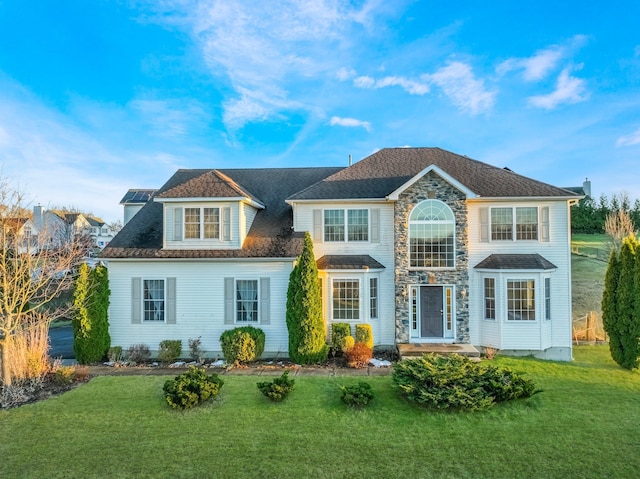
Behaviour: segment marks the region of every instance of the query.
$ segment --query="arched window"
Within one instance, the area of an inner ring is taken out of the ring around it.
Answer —
[[[455,256],[455,219],[452,210],[443,202],[433,199],[428,199],[415,206],[410,215],[409,220],[409,267],[424,268],[451,268],[455,266],[454,260]]]

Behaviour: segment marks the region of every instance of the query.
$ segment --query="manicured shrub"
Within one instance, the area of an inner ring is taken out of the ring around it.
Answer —
[[[307,232],[305,235],[303,249],[290,275],[287,293],[286,314],[286,321],[289,338],[289,356],[292,361],[301,364],[314,364],[326,361],[329,348],[325,341],[326,331],[323,317],[320,287],[317,266],[313,251],[313,241]]]
[[[218,395],[224,383],[223,379],[216,374],[207,375],[205,370],[191,366],[188,371],[175,377],[173,380],[167,380],[164,385],[163,389],[167,403],[173,408],[180,409],[188,409],[196,406]]]
[[[392,378],[401,395],[422,406],[437,409],[455,409],[476,410],[490,408],[496,403],[524,397],[531,397],[536,391],[534,383],[507,369],[484,365],[459,355],[443,356],[428,354],[421,358],[409,359],[395,363]]]
[[[121,346],[114,346],[109,348],[107,356],[109,360],[109,361],[114,362],[120,361],[122,358],[123,354],[123,350]]]
[[[188,343],[190,352],[189,355],[192,360],[202,362],[205,351],[201,348],[201,337],[196,338],[189,338]]]
[[[355,337],[356,343],[363,343],[367,345],[371,349],[373,349],[374,345],[373,335],[372,328],[370,324],[356,324],[355,328],[356,332],[356,336]]]
[[[67,385],[73,383],[75,380],[75,368],[72,366],[62,366],[55,370],[54,375],[54,380],[56,384],[63,385]]]
[[[343,347],[342,351],[344,352],[353,348],[355,344],[355,338],[352,336],[346,336],[344,339]]]
[[[369,361],[373,356],[373,350],[363,343],[357,342],[353,347],[344,351],[344,355],[348,366],[354,368],[359,368],[366,367]]]
[[[341,400],[346,404],[353,407],[360,408],[368,405],[370,401],[374,399],[375,395],[370,385],[366,382],[361,381],[357,385],[347,386],[340,386],[341,396]]]
[[[244,326],[225,331],[220,337],[220,343],[226,363],[242,363],[254,361],[260,358],[264,351],[265,343],[265,333],[260,329],[250,326]]]
[[[172,363],[176,361],[180,356],[182,352],[182,340],[164,340],[159,343],[160,350],[159,348],[158,358],[163,362],[168,363]]]
[[[289,371],[287,370],[279,377],[270,382],[258,382],[257,385],[258,389],[268,398],[275,402],[279,402],[285,399],[293,389],[295,380],[288,378]]]
[[[149,347],[143,343],[138,343],[140,344],[135,344],[129,347],[127,351],[127,357],[128,361],[135,363],[140,363],[146,361],[151,355]]]
[[[331,346],[334,352],[342,352],[345,347],[345,341],[346,337],[350,336],[351,332],[349,323],[340,322],[336,322],[331,324]]]

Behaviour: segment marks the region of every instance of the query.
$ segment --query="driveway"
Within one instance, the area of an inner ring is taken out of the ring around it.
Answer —
[[[52,358],[71,359],[75,358],[73,347],[73,330],[71,325],[66,326],[56,327],[49,330],[49,337],[50,345],[49,356]]]

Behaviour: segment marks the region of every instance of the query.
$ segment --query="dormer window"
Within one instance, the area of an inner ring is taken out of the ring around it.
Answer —
[[[184,209],[184,231],[185,239],[220,239],[220,208],[210,208],[190,207]]]

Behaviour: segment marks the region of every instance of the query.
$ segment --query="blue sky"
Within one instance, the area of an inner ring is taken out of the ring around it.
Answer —
[[[369,0],[346,2],[332,0],[208,1],[173,0],[140,1],[60,1],[0,0],[0,174],[11,179],[36,204],[79,207],[111,221],[123,217],[119,201],[128,188],[159,188],[177,168],[277,167],[347,165],[349,153],[355,161],[387,146],[437,146],[559,186],[581,185],[586,176],[592,180],[595,195],[628,192],[632,198],[640,198],[640,3],[636,1],[589,2],[581,1],[494,2]]]

